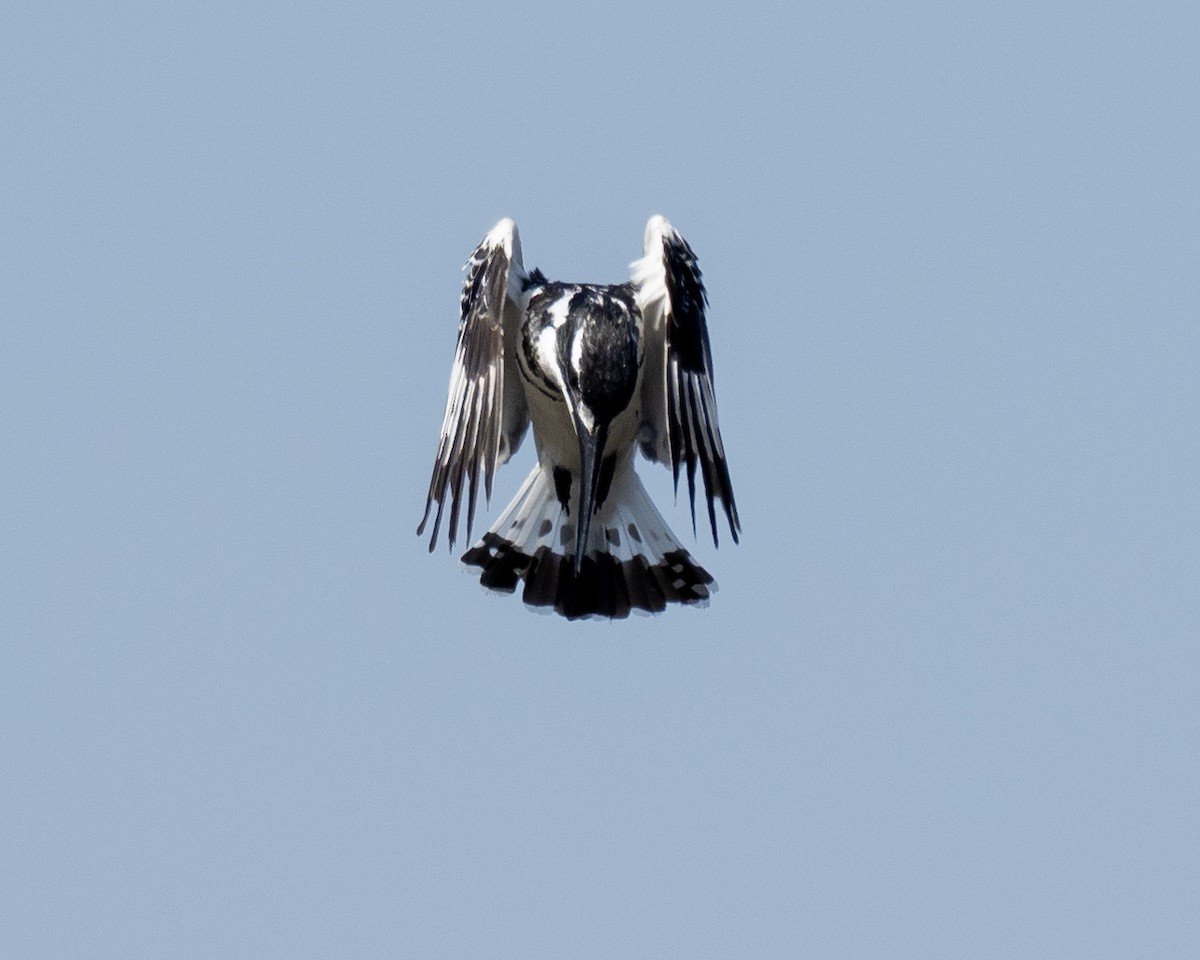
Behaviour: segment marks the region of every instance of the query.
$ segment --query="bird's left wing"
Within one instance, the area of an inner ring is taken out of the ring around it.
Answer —
[[[445,414],[423,519],[416,533],[423,534],[434,502],[438,502],[428,549],[433,552],[447,499],[451,504],[447,537],[452,548],[456,539],[465,486],[466,490],[468,538],[472,527],[481,471],[486,498],[490,499],[494,471],[518,448],[530,421],[515,357],[516,341],[521,319],[520,292],[527,278],[522,262],[519,233],[513,220],[505,218],[488,233],[465,266],[468,273],[461,296],[461,319]]]
[[[677,486],[681,466],[685,465],[694,527],[695,523],[695,476],[697,464],[702,475],[714,545],[718,541],[714,499],[721,502],[735,543],[740,525],[718,422],[710,344],[705,314],[707,297],[695,255],[689,244],[665,218],[654,215],[646,225],[643,257],[631,264],[635,295],[644,320],[646,337],[642,397],[641,451],[650,459],[670,466]]]

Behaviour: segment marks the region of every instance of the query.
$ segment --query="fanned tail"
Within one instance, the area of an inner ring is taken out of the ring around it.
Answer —
[[[523,581],[523,601],[530,606],[551,608],[571,620],[591,616],[622,619],[632,611],[662,612],[671,603],[705,605],[716,586],[710,574],[698,565],[676,538],[648,496],[629,459],[617,466],[608,495],[592,521],[588,544],[579,574],[574,573],[575,522],[559,499],[551,470],[538,463],[507,508],[488,532],[461,558],[465,563],[481,568],[480,583],[493,590],[512,594]]]

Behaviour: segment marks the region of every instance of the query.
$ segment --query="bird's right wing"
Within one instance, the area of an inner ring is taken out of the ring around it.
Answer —
[[[461,295],[461,320],[443,424],[423,518],[416,533],[423,534],[434,502],[438,502],[428,549],[433,552],[447,499],[451,504],[447,539],[452,548],[456,539],[465,482],[468,538],[472,527],[481,471],[486,498],[490,499],[494,471],[518,448],[530,422],[514,351],[521,321],[520,292],[527,277],[522,261],[519,233],[512,219],[501,220],[481,242],[464,268],[469,272]]]

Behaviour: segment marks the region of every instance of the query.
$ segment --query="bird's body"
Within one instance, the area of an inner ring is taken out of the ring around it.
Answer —
[[[721,500],[735,541],[738,522],[718,427],[704,314],[704,290],[691,248],[661,216],[647,224],[645,257],[634,263],[631,283],[610,285],[549,282],[539,271],[524,271],[516,225],[504,219],[485,238],[472,257],[462,299],[462,322],[441,440],[420,534],[437,500],[431,550],[447,499],[452,500],[448,539],[454,544],[465,483],[470,529],[481,470],[488,496],[495,467],[509,458],[532,422],[539,461],[501,518],[462,559],[481,568],[482,584],[509,593],[523,580],[525,602],[553,608],[568,618],[595,615],[621,618],[633,610],[659,611],[669,603],[704,603],[714,582],[680,545],[648,497],[634,470],[634,451],[639,445],[648,458],[670,464],[676,475],[685,464],[694,513],[694,471],[701,465],[714,541],[717,537],[713,499]]]
[[[562,380],[575,379],[581,398],[581,414],[608,421],[608,449],[632,449],[638,432],[640,405],[634,402],[641,372],[643,320],[629,285],[613,286],[549,283],[535,288],[524,312],[518,362],[540,458],[573,469],[579,468],[579,448],[570,410],[564,399]]]

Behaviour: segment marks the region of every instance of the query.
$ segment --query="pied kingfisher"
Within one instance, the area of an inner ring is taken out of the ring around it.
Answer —
[[[466,265],[458,339],[439,445],[418,536],[422,534],[437,501],[429,547],[433,552],[446,503],[451,502],[447,537],[453,549],[465,497],[469,540],[481,478],[489,502],[494,471],[515,452],[531,422],[539,461],[498,521],[461,559],[480,568],[483,586],[511,594],[523,580],[523,600],[532,607],[550,607],[570,619],[594,615],[621,619],[633,609],[658,612],[669,603],[704,604],[715,587],[712,577],[690,557],[653,504],[633,468],[634,449],[672,469],[676,486],[684,464],[695,529],[695,469],[701,469],[714,545],[718,542],[714,500],[720,501],[735,543],[740,526],[718,423],[705,310],[707,296],[692,248],[666,219],[654,215],[645,226],[644,256],[631,264],[631,282],[615,285],[550,282],[539,270],[525,271],[517,226],[504,218],[486,235]]]

